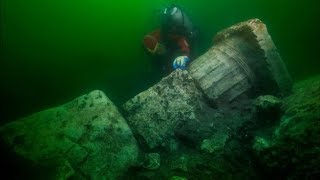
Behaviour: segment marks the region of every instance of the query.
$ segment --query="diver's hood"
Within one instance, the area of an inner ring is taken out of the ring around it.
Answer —
[[[188,16],[184,13],[180,7],[176,6],[172,6],[168,8],[165,8],[162,14],[163,15],[162,20],[162,31],[164,31],[164,33],[178,34],[181,35],[188,37],[193,34],[194,29],[195,29]]]

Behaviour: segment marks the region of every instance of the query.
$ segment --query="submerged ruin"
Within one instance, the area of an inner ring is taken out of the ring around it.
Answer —
[[[274,175],[283,178],[298,179],[307,175],[312,178],[320,174],[319,165],[319,137],[320,77],[297,83],[294,86],[289,74],[264,24],[258,18],[234,25],[220,32],[215,36],[212,48],[191,63],[187,70],[176,70],[153,86],[129,100],[120,107],[116,107],[101,91],[97,90],[91,92],[63,105],[36,113],[30,116],[8,123],[0,128],[1,139],[17,157],[23,159],[23,165],[29,166],[26,170],[22,170],[21,177],[41,178],[48,177],[55,179],[218,179],[258,179]],[[296,146],[303,147],[297,150]],[[308,146],[302,145],[308,142]],[[306,158],[311,156],[315,159]]]

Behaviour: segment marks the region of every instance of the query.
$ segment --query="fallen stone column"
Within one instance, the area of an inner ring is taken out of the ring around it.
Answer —
[[[262,94],[287,94],[290,90],[292,86],[292,81],[280,56],[278,53],[265,25],[259,19],[255,19],[237,24],[218,33],[214,39],[214,46],[207,52],[191,63],[188,69],[190,76],[194,78],[209,98],[215,102],[229,102],[244,94],[251,96],[256,96]]]
[[[26,159],[40,167],[43,166],[48,168],[54,176],[49,178],[58,179],[68,179],[69,177],[95,179],[115,179],[126,171],[128,167],[136,163],[138,152],[136,141],[129,127],[124,119],[110,100],[105,96],[103,92],[97,90],[77,98],[70,102],[61,106],[42,111],[16,121],[11,122],[0,128],[0,134],[4,141],[20,156]],[[35,179],[41,177],[41,172],[36,172],[40,175],[35,175]],[[47,179],[49,175],[44,175]]]

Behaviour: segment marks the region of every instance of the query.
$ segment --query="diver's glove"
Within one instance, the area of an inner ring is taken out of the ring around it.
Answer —
[[[173,63],[173,69],[180,69],[185,70],[187,66],[187,62],[189,61],[189,57],[187,56],[179,56],[176,58],[175,59]]]

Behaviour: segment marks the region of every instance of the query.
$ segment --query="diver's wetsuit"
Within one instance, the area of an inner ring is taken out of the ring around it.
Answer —
[[[155,62],[163,66],[168,73],[173,69],[171,68],[172,61],[175,57],[184,55],[193,58],[193,54],[189,50],[193,48],[194,42],[196,39],[197,31],[191,22],[188,16],[182,11],[180,7],[176,6],[172,6],[167,8],[163,11],[161,22],[161,28],[158,29],[150,33],[145,36],[143,41],[145,48],[149,50],[152,54],[158,56],[156,60],[161,62]],[[160,44],[164,45],[166,49],[165,53],[158,54],[153,51],[159,43]]]

